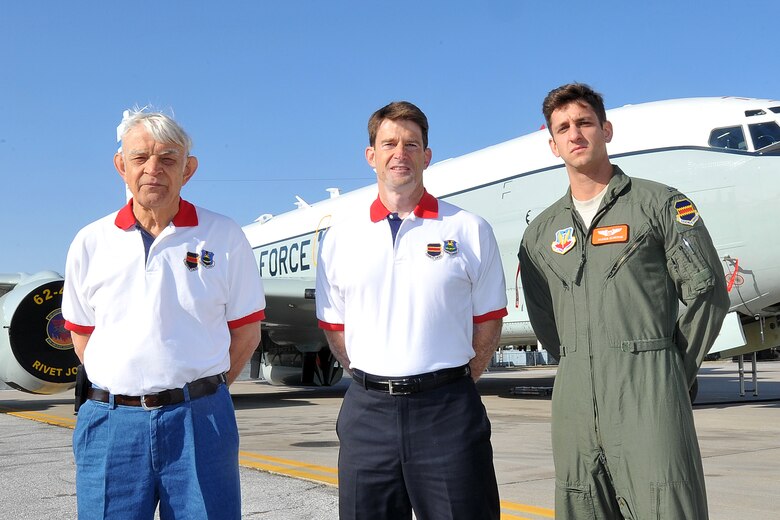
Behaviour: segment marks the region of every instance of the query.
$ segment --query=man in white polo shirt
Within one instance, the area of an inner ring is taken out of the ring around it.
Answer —
[[[81,229],[68,251],[62,310],[76,350],[92,383],[79,413],[73,440],[77,469],[77,497],[79,518],[153,519],[158,502],[161,518],[203,518],[240,519],[238,435],[234,411],[227,386],[233,382],[257,346],[266,301],[250,247],[240,227],[230,219],[195,206],[180,198],[181,189],[196,171],[198,160],[189,154],[191,140],[178,123],[163,114],[137,110],[125,119],[121,150],[115,155],[114,164],[133,196],[125,207]]]
[[[409,102],[393,102],[374,113],[368,121],[369,141],[365,156],[378,175],[378,197],[371,205],[328,231],[320,247],[316,291],[317,314],[334,354],[355,380],[346,393],[336,426],[341,445],[339,457],[340,519],[410,519],[413,511],[419,519],[499,519],[500,509],[492,455],[490,424],[475,385],[497,345],[503,317],[507,314],[504,276],[496,241],[490,226],[482,219],[429,195],[423,185],[423,172],[432,158],[427,142],[428,124],[425,114]]]

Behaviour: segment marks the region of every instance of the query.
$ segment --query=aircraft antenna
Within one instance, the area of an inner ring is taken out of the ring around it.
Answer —
[[[308,208],[311,206],[304,200],[299,196],[297,195],[295,196],[296,200],[295,204],[297,208]]]

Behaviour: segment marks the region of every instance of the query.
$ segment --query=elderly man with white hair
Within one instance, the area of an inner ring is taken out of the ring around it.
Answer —
[[[73,439],[79,519],[152,519],[159,503],[160,518],[206,518],[237,519],[241,517],[238,463],[238,431],[228,386],[234,381],[258,344],[265,305],[264,293],[252,251],[240,227],[230,219],[191,204],[180,197],[181,188],[193,177],[199,162],[190,154],[191,140],[178,123],[164,114],[140,110],[127,113],[120,131],[122,143],[113,163],[133,196],[123,208],[86,226],[77,234],[67,255],[63,313],[77,353],[92,383],[80,408]]]

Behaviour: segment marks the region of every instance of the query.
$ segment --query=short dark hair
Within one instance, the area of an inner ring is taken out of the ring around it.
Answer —
[[[424,149],[428,149],[428,121],[426,116],[418,107],[411,103],[406,101],[392,102],[373,113],[369,119],[368,126],[369,145],[373,147],[375,144],[378,128],[384,120],[406,120],[414,122],[420,127],[422,135]]]
[[[589,105],[593,109],[597,116],[599,123],[603,126],[607,119],[602,95],[592,89],[589,85],[582,83],[571,83],[559,87],[549,92],[545,98],[542,105],[542,109],[548,129],[552,135],[551,123],[550,119],[552,114],[555,110],[563,107],[573,102]]]

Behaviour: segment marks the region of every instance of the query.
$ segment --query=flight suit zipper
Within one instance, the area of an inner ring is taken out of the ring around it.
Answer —
[[[645,238],[648,235],[649,231],[646,231],[637,238],[631,246],[617,261],[613,266],[609,272],[607,276],[605,281],[607,281],[613,277],[617,272],[620,268],[631,256],[638,249]]]
[[[612,205],[612,200],[600,208],[594,216],[587,231],[583,233],[584,224],[576,210],[572,211],[572,219],[574,224],[580,231],[581,235],[585,237],[581,244],[581,253],[580,264],[578,268],[575,283],[582,284],[582,289],[585,295],[586,312],[590,312],[591,306],[587,280],[585,273],[587,257],[587,246],[591,236],[592,231],[596,226],[600,219]],[[594,357],[591,327],[591,318],[586,319],[587,327],[588,356],[591,387],[591,393],[594,423],[594,431],[599,449],[603,453],[599,424],[599,414],[596,393],[595,374],[593,369],[594,363]]]
[[[602,450],[602,440],[600,435],[599,418],[599,414],[596,393],[595,375],[593,367],[594,365],[594,357],[591,327],[591,320],[587,318],[587,334],[588,348],[589,368],[591,384],[591,392],[594,420],[594,425],[596,440],[600,450]],[[582,272],[582,284],[586,302],[586,309],[591,310],[590,296],[588,289],[587,279],[584,275],[586,256],[586,250],[587,240],[584,240],[582,246],[583,249],[582,254],[580,271]],[[591,233],[589,229],[588,235]]]

